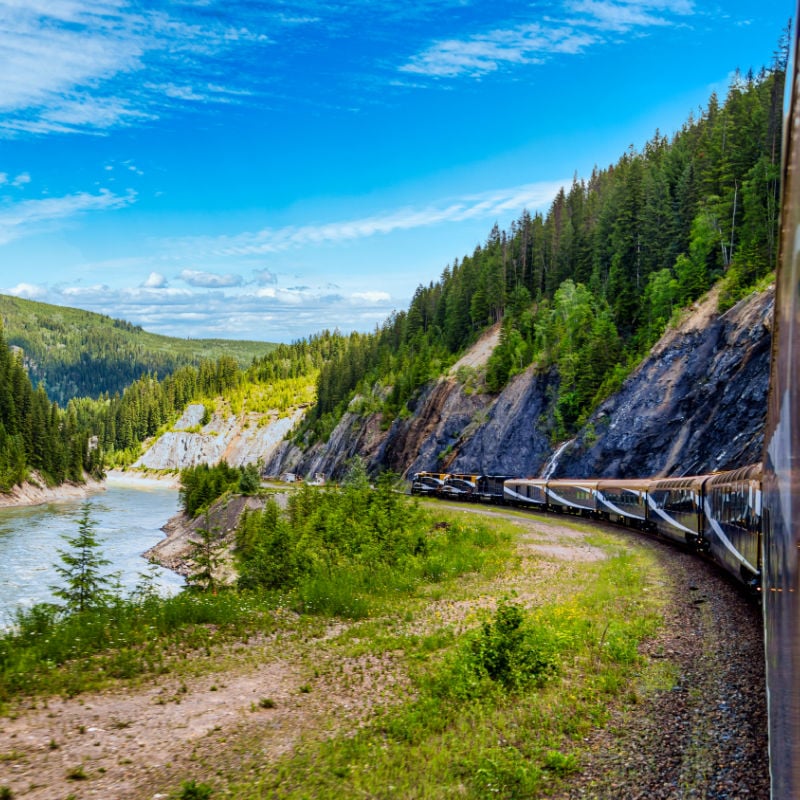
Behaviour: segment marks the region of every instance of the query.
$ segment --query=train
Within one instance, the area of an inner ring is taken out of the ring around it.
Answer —
[[[749,592],[760,593],[763,562],[763,526],[762,467],[760,463],[729,471],[704,475],[637,479],[610,479],[518,478],[496,475],[420,472],[414,474],[411,483],[411,494],[474,502],[506,504],[554,512],[572,514],[619,524],[657,535],[706,556]]]
[[[707,556],[742,585],[759,594],[763,611],[771,800],[797,800],[800,796],[800,65],[800,39],[798,23],[800,0],[794,6],[784,107],[779,247],[776,270],[772,347],[763,457],[761,463],[718,474],[629,480],[520,478],[474,474],[417,473],[412,482],[412,492],[488,502],[512,502],[534,507],[564,511],[619,522],[672,539]]]

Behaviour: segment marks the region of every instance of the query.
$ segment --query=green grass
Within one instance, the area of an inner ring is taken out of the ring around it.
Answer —
[[[230,758],[196,759],[189,782],[162,789],[180,797],[186,786],[213,786],[214,796],[236,800],[362,797],[435,798],[539,798],[557,792],[581,768],[583,743],[592,730],[607,723],[610,712],[670,687],[676,677],[667,659],[643,660],[638,647],[659,630],[661,601],[651,554],[631,548],[622,535],[594,532],[588,538],[607,553],[606,560],[559,564],[552,576],[555,600],[536,606],[524,601],[526,582],[537,579],[538,560],[530,559],[523,574],[514,553],[519,524],[513,520],[442,511],[410,517],[426,531],[426,545],[417,553],[371,569],[355,560],[340,564],[340,570],[315,571],[290,589],[258,592],[185,593],[175,598],[121,601],[103,613],[62,619],[41,606],[20,619],[16,632],[0,639],[0,700],[9,708],[22,698],[53,693],[69,695],[165,673],[181,676],[224,670],[235,658],[264,658],[237,644],[260,632],[274,632],[296,654],[302,675],[296,693],[322,699],[326,691],[362,691],[363,670],[370,664],[372,682],[387,689],[362,726],[337,729],[335,717],[306,734],[290,754],[276,761],[259,758],[261,742],[245,733],[229,737]],[[276,703],[269,696],[251,704],[251,711],[267,715]],[[348,621],[336,636],[321,638],[333,617]],[[444,613],[461,602],[470,605],[466,617]]]
[[[223,778],[224,796],[234,799],[376,797],[421,798],[535,798],[554,792],[580,769],[582,741],[592,728],[605,724],[611,705],[636,702],[637,693],[668,686],[671,679],[660,662],[653,670],[639,657],[638,646],[660,628],[659,601],[653,594],[643,592],[652,566],[645,555],[623,553],[615,539],[600,536],[612,553],[606,562],[579,566],[585,589],[563,602],[526,610],[510,599],[472,631],[456,636],[449,627],[422,637],[391,635],[393,623],[364,623],[339,641],[350,653],[363,652],[347,642],[371,640],[375,650],[402,651],[413,683],[412,700],[387,707],[366,727],[322,742],[308,738],[295,754],[275,764],[251,764],[251,779],[240,779],[248,770]],[[503,634],[503,608],[514,610]],[[504,647],[513,652],[503,663]]]

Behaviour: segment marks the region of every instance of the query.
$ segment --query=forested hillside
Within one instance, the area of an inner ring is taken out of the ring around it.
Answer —
[[[347,408],[355,425],[401,426],[414,414],[422,393],[488,325],[500,324],[500,341],[483,370],[463,366],[456,375],[464,393],[499,394],[513,377],[533,364],[543,379],[542,417],[526,424],[552,443],[576,432],[602,400],[614,392],[664,330],[674,314],[719,282],[720,309],[728,308],[771,272],[776,253],[782,100],[787,51],[782,47],[771,69],[735,78],[724,102],[712,95],[706,108],[669,139],[658,132],[640,151],[631,148],[615,163],[560,191],[546,214],[524,213],[504,232],[496,224],[484,245],[444,269],[439,280],[418,288],[407,311],[394,314],[374,333],[344,336],[327,331],[252,359],[250,346],[188,365],[221,344],[208,340],[183,341],[146,334],[127,322],[0,296],[0,313],[11,322],[7,343],[23,347],[28,373],[42,384],[35,392],[24,374],[22,359],[0,342],[5,398],[2,410],[2,487],[18,482],[33,467],[55,482],[80,475],[81,468],[132,462],[145,439],[169,428],[190,401],[205,403],[210,409],[221,394],[232,411],[290,408],[316,382],[316,401],[294,439],[300,450],[327,439]],[[410,466],[396,437],[371,463],[403,470]],[[94,396],[70,400],[64,412],[51,405],[43,389],[65,399],[91,385]],[[482,424],[478,398],[466,427]],[[445,437],[449,444],[464,437],[454,430]],[[85,447],[91,435],[96,449]]]
[[[229,356],[244,367],[271,351],[276,345],[263,342],[233,341],[214,339],[181,339],[149,333],[127,322],[91,312],[46,304],[0,294],[0,312],[8,344],[19,347],[24,351],[25,364],[35,385],[41,383],[50,398],[65,407],[71,398],[120,393],[131,383],[148,374],[165,377],[180,367],[190,365],[198,366],[202,360]]]
[[[42,387],[34,389],[22,363],[21,356],[8,348],[0,325],[0,491],[4,491],[25,480],[33,469],[48,483],[58,484],[68,480],[83,482],[84,471],[99,472],[102,468],[96,450],[89,446],[89,428],[80,424],[74,406],[64,412],[48,399]]]
[[[318,403],[301,436],[305,444],[327,437],[356,391],[376,410],[381,410],[386,424],[408,413],[421,388],[489,324],[502,321],[501,339],[482,377],[489,392],[499,392],[511,377],[532,364],[555,374],[556,400],[550,434],[556,440],[575,430],[602,398],[612,393],[663,331],[675,311],[697,299],[716,281],[722,281],[720,308],[729,307],[772,270],[776,257],[783,90],[788,45],[783,41],[771,68],[735,77],[723,102],[713,94],[706,108],[670,138],[658,132],[639,151],[632,147],[615,163],[561,190],[546,214],[523,214],[504,232],[496,224],[484,245],[446,268],[438,281],[418,288],[408,310],[392,316],[375,334],[353,334],[323,367],[318,381]]]

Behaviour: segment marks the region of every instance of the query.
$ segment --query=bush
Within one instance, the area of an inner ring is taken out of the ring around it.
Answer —
[[[496,690],[508,692],[518,690],[532,684],[541,684],[557,671],[558,664],[557,649],[544,627],[533,628],[528,622],[524,608],[503,598],[499,603],[493,620],[484,622],[479,630],[468,640],[466,645],[457,655],[449,670],[445,671],[436,689],[438,694],[464,699],[479,697]]]

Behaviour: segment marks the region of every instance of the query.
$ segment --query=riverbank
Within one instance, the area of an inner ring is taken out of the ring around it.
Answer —
[[[558,800],[597,798],[755,798],[768,796],[762,643],[759,612],[705,562],[632,532],[506,512],[483,512],[518,525],[514,567],[494,576],[473,575],[399,606],[385,617],[360,621],[298,616],[284,607],[250,635],[164,650],[162,670],[145,681],[122,681],[90,694],[22,700],[0,726],[0,753],[6,754],[6,772],[1,780],[18,799],[59,800],[80,786],[82,798],[130,800],[176,795],[185,780],[207,783],[220,795],[239,798],[261,796],[351,796],[355,781],[394,786],[395,797],[417,797],[417,786],[447,762],[445,756],[461,737],[467,744],[434,798],[456,793],[474,797],[489,779],[512,797],[517,782],[542,778]],[[598,626],[595,652],[585,664],[587,675],[565,662],[562,678],[523,695],[495,718],[488,742],[475,706],[461,729],[454,724],[434,730],[431,743],[419,718],[410,717],[419,670],[436,670],[444,644],[476,628],[498,597],[511,596],[531,610],[561,603],[563,620],[576,612],[575,597],[592,585],[605,559],[620,557],[641,564],[644,592],[639,598],[605,598],[609,616],[616,603],[628,603],[631,616],[645,603],[663,622],[633,654],[620,650],[619,619]],[[628,684],[597,683],[590,673],[604,662],[634,658],[636,678]],[[545,745],[548,769],[536,768],[535,731],[563,718],[575,728],[572,737],[553,736]],[[580,718],[580,708],[599,692],[608,717]],[[539,695],[544,705],[534,724],[521,714]],[[415,727],[397,728],[406,719]]]
[[[86,481],[81,484],[69,482],[53,487],[47,487],[43,479],[34,473],[31,480],[21,485],[15,486],[7,492],[0,493],[0,508],[8,508],[24,506],[32,506],[75,499],[80,499],[97,492],[103,491],[105,487],[103,483],[87,477]]]
[[[180,475],[176,472],[162,472],[158,471],[133,469],[123,470],[109,470],[106,476],[106,483],[123,486],[138,487],[166,487],[178,489],[180,485]]]

